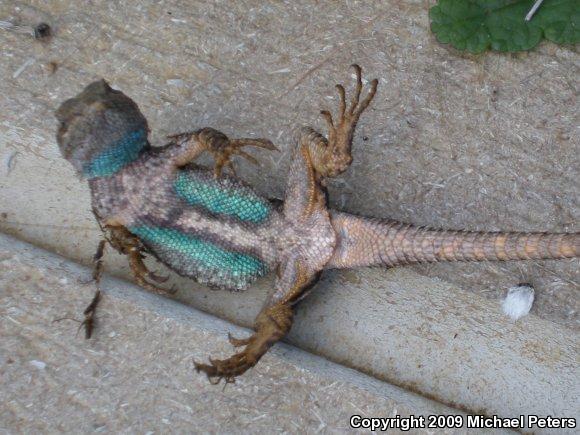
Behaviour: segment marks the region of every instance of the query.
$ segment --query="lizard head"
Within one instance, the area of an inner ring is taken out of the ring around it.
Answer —
[[[56,117],[59,122],[57,140],[61,153],[73,166],[80,175],[86,178],[103,177],[112,175],[139,156],[142,151],[150,147],[147,139],[148,129],[147,122],[134,101],[121,92],[111,88],[105,80],[99,80],[88,85],[79,95],[62,103],[56,112]]]

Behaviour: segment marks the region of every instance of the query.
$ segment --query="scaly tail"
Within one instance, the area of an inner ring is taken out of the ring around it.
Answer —
[[[571,258],[580,256],[580,233],[533,233],[511,232],[478,232],[435,230],[418,227],[393,221],[365,218],[333,211],[330,216],[337,235],[337,243],[334,255],[325,268],[349,268],[361,266],[383,265],[392,267],[400,265],[444,261],[485,261]]]

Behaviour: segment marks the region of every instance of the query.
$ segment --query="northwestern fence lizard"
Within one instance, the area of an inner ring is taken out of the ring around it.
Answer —
[[[219,288],[240,290],[270,271],[276,271],[275,288],[255,322],[255,333],[247,339],[229,338],[233,345],[244,349],[225,360],[210,360],[209,364],[195,363],[196,370],[207,374],[210,380],[230,382],[256,364],[272,345],[284,337],[291,328],[294,305],[305,296],[325,269],[381,265],[389,267],[422,262],[508,260],[580,257],[580,233],[494,233],[434,230],[388,220],[363,217],[328,209],[324,179],[342,174],[352,162],[351,147],[357,122],[374,97],[378,83],[377,79],[370,81],[370,89],[362,99],[363,86],[360,66],[354,65],[357,78],[353,97],[347,102],[344,87],[338,84],[339,105],[336,117],[326,110],[321,112],[328,126],[327,138],[310,128],[303,128],[298,138],[287,181],[285,201],[281,207],[261,196],[233,175],[222,174],[224,167],[233,172],[231,157],[236,155],[255,160],[242,149],[248,146],[276,149],[268,139],[231,139],[219,131],[210,128],[174,135],[166,146],[152,147],[149,142],[147,122],[134,101],[121,92],[113,89],[103,80],[90,84],[77,96],[63,103],[56,113],[59,123],[57,138],[61,153],[90,185],[93,211],[105,235],[96,254],[95,280],[100,277],[102,252],[106,242],[127,257],[137,283],[153,292],[167,292],[157,285],[165,279],[148,271],[142,260],[148,253],[179,274]],[[95,310],[101,296],[98,289],[95,297],[85,311],[86,336],[91,334]],[[215,167],[210,169],[194,165],[194,160],[206,151],[215,158]]]

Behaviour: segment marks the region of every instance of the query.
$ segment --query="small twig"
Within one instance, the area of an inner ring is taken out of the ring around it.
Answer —
[[[541,5],[543,1],[544,0],[537,0],[532,7],[528,13],[525,18],[525,21],[530,21],[533,16]]]
[[[29,58],[13,73],[12,77],[13,79],[17,79],[24,71],[24,70],[36,62],[34,58]]]

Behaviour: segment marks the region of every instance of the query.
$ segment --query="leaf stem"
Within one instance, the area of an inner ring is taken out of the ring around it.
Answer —
[[[539,8],[543,1],[544,0],[537,0],[532,7],[525,17],[525,21],[530,21],[533,16],[536,12],[538,8]]]

